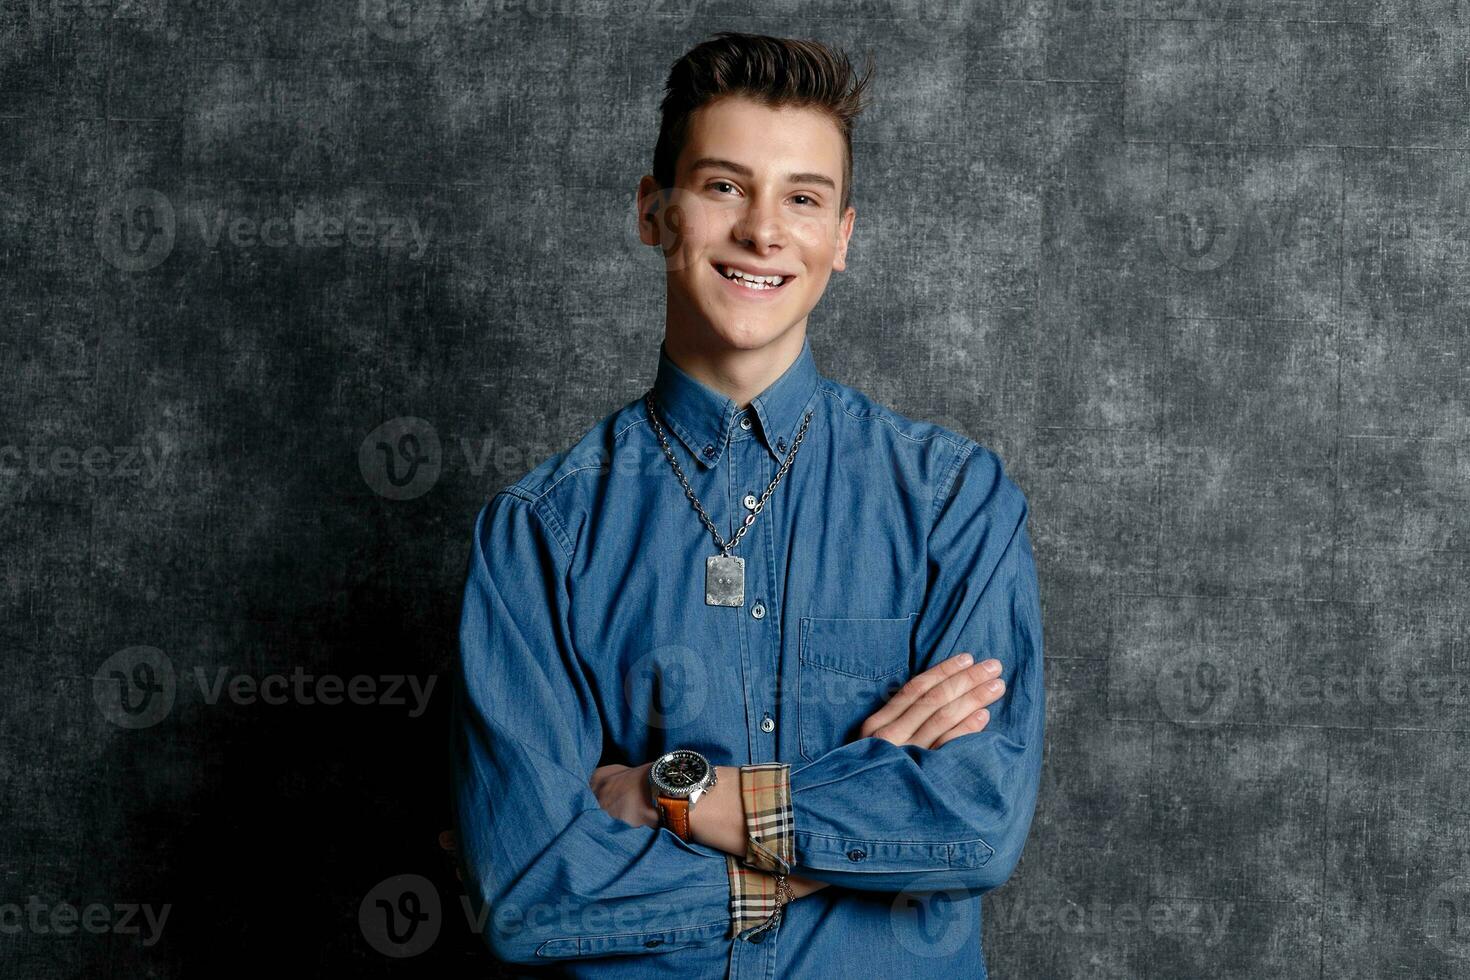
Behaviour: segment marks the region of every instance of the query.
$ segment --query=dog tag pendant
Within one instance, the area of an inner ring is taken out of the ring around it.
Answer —
[[[718,606],[744,606],[744,559],[738,556],[714,555],[706,558],[706,604]]]

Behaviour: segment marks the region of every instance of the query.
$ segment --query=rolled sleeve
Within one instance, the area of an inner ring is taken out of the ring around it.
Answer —
[[[726,855],[726,866],[729,896],[729,925],[728,938],[736,938],[749,930],[755,930],[769,923],[777,909],[777,877],[767,872],[745,866],[742,861],[731,855]]]
[[[794,860],[794,819],[790,788],[790,766],[784,762],[741,766],[740,773],[742,806],[747,833],[747,846],[744,860],[747,866],[772,873],[789,874]]]
[[[729,886],[730,937],[735,938],[745,931],[771,924],[778,909],[777,875],[789,874],[794,860],[794,821],[790,789],[790,765],[783,762],[740,766],[741,801],[747,834],[746,852],[742,860],[727,854],[727,874]]]

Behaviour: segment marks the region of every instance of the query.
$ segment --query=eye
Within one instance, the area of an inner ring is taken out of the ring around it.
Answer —
[[[799,194],[795,197],[803,198],[810,202],[811,202],[812,206],[820,206],[820,203],[813,198],[808,195],[803,194]]]
[[[727,181],[720,180],[712,182],[709,186],[711,188],[719,187],[721,186],[734,188],[734,185]]]

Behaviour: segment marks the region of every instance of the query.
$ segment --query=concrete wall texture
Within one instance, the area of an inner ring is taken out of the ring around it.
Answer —
[[[1005,0],[983,3],[608,3],[393,0],[305,4],[227,0],[0,0],[0,629],[6,673],[0,727],[0,976],[174,977],[292,968],[303,975],[495,976],[462,911],[434,835],[447,824],[445,737],[457,617],[473,514],[487,497],[651,384],[663,322],[662,267],[634,234],[633,188],[650,166],[661,86],[671,61],[711,31],[731,29],[816,38],[876,57],[875,103],[856,131],[854,248],[810,321],[818,368],[909,415],[942,422],[997,450],[1028,497],[1044,605],[1050,704],[1046,770],[1030,844],[1012,881],[986,898],[985,945],[995,978],[1470,978],[1470,660],[1466,574],[1470,558],[1470,5],[1463,0]],[[412,957],[393,956],[371,910],[413,891],[437,931]],[[375,446],[413,447],[419,469],[390,468]]]

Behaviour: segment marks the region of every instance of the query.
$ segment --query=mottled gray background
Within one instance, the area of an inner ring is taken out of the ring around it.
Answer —
[[[211,683],[287,675],[447,680],[472,518],[483,500],[649,385],[662,329],[662,271],[635,238],[631,194],[651,162],[661,84],[676,55],[718,28],[814,37],[877,57],[876,103],[857,130],[854,248],[811,320],[818,368],[907,414],[947,423],[999,451],[1028,497],[1044,602],[1050,704],[1046,772],[1030,845],[1013,881],[987,898],[986,949],[995,978],[1470,978],[1470,672],[1465,571],[1470,550],[1467,299],[1470,288],[1470,17],[1465,0],[1036,0],[994,3],[578,4],[478,0],[296,4],[208,0],[0,0],[0,626],[5,668],[0,767],[0,976],[167,978],[216,974],[495,975],[465,924],[434,836],[446,824],[446,683],[426,706],[212,698]],[[374,899],[406,882],[443,900],[442,930],[418,956],[393,959],[372,945]],[[162,934],[128,932],[120,905],[169,906]],[[417,437],[420,469],[388,471],[376,445]],[[355,238],[295,237],[295,218],[359,223]],[[92,904],[97,927],[57,936],[50,914]]]

